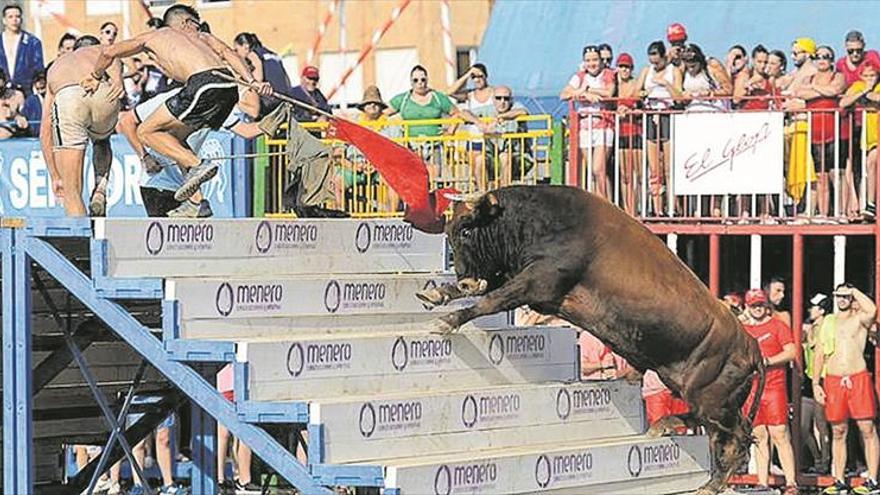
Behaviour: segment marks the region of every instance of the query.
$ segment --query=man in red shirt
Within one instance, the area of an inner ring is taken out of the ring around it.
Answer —
[[[784,494],[797,493],[794,455],[788,425],[788,404],[786,370],[787,364],[795,359],[796,351],[790,327],[772,316],[767,294],[762,289],[751,289],[744,295],[749,321],[742,326],[759,344],[766,369],[766,379],[763,394],[759,399],[760,403],[753,425],[753,433],[756,443],[756,452],[757,476],[760,485],[767,486],[769,481],[770,447],[768,440],[772,440],[776,447],[783,470],[787,486]],[[754,399],[756,383],[753,383],[752,391],[743,408],[744,413],[749,410]]]
[[[840,58],[836,63],[836,67],[837,71],[843,73],[845,77],[847,88],[860,79],[861,72],[865,65],[870,64],[876,66],[880,66],[880,54],[875,50],[865,50],[865,43],[863,35],[860,31],[852,30],[847,33],[845,40],[846,55]]]

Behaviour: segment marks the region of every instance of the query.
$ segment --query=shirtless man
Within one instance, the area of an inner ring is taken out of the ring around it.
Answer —
[[[90,75],[81,82],[82,87],[91,93],[101,87],[101,81],[107,76],[105,71],[115,60],[145,52],[174,80],[185,82],[183,89],[149,117],[138,129],[138,136],[149,147],[171,159],[186,171],[184,183],[175,193],[175,199],[182,202],[191,197],[202,184],[215,176],[220,166],[214,161],[208,160],[202,161],[186,144],[186,138],[195,131],[206,128],[219,129],[238,101],[238,85],[216,74],[221,73],[229,77],[233,76],[227,65],[259,94],[264,97],[272,93],[271,86],[264,82],[257,82],[241,58],[227,45],[209,33],[199,32],[200,24],[198,13],[189,6],[176,4],[166,10],[163,19],[165,27],[104,48]]]
[[[116,125],[123,91],[121,63],[117,61],[107,69],[109,83],[103,85],[89,96],[78,83],[89,74],[91,66],[98,60],[101,50],[96,37],[84,36],[77,40],[74,52],[58,57],[47,73],[47,92],[42,111],[42,121],[53,124],[41,126],[40,133],[41,148],[48,167],[55,195],[61,199],[68,216],[85,216],[86,212],[82,197],[82,169],[86,145],[90,139],[93,144],[93,165],[96,171],[109,169],[112,156],[109,139]]]
[[[853,489],[848,493],[859,494],[876,493],[878,468],[880,461],[880,445],[873,421],[876,415],[874,391],[864,357],[864,350],[869,330],[876,320],[877,309],[873,301],[850,284],[841,284],[835,290],[834,295],[839,312],[835,314],[826,315],[816,341],[813,372],[819,377],[814,382],[813,388],[815,401],[824,406],[828,422],[832,424],[832,474],[835,478],[835,484],[824,491],[828,494],[843,493],[850,489],[844,483],[847,458],[846,442],[849,418],[855,420],[863,439],[868,472],[868,478],[862,486]]]

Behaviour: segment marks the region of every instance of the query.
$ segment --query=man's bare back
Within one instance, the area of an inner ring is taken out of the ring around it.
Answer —
[[[207,37],[212,35],[201,33],[190,33],[169,28],[162,28],[144,35],[144,49],[158,65],[173,79],[184,83],[191,75],[213,69],[225,68],[224,61],[209,44]]]
[[[75,51],[64,55],[55,60],[47,73],[47,87],[50,92],[57,93],[63,88],[74,85],[79,85],[82,80],[89,76],[101,52],[101,46],[89,46],[80,48]],[[115,60],[114,65],[121,72],[121,62]],[[114,70],[108,70],[108,74],[113,78]]]

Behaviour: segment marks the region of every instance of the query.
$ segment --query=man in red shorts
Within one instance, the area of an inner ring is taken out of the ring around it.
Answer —
[[[756,444],[757,477],[760,485],[767,486],[769,481],[770,448],[769,439],[776,447],[782,466],[787,486],[784,494],[797,493],[794,455],[788,425],[788,405],[786,367],[788,363],[794,361],[796,354],[796,348],[793,342],[791,330],[784,322],[772,317],[771,310],[767,294],[762,289],[750,289],[744,297],[749,320],[743,327],[759,344],[767,371],[764,391],[759,399],[760,403],[753,425],[753,433]],[[753,383],[752,391],[743,408],[744,413],[749,410],[754,399],[756,383]]]
[[[880,462],[880,444],[873,421],[876,415],[875,397],[870,375],[863,356],[868,331],[876,320],[877,309],[872,300],[850,284],[841,284],[835,290],[834,294],[838,310],[836,314],[826,315],[820,329],[814,353],[814,369],[822,378],[814,381],[814,397],[819,404],[824,405],[828,422],[832,424],[832,474],[835,478],[835,484],[822,492],[828,494],[850,493],[864,495],[878,492],[877,475]],[[863,439],[868,473],[868,478],[861,486],[850,489],[844,482],[847,457],[846,441],[849,419],[855,420]]]

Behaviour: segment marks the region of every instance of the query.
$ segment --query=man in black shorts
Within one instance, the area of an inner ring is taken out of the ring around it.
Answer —
[[[241,58],[227,45],[209,33],[200,32],[200,20],[197,12],[189,6],[176,4],[166,10],[163,20],[166,27],[140,35],[135,38],[104,47],[90,78],[83,79],[82,86],[86,91],[93,92],[106,77],[105,69],[116,59],[145,53],[158,65],[164,68],[172,79],[185,83],[181,91],[167,102],[138,127],[138,136],[146,145],[177,163],[185,172],[184,181],[175,194],[176,201],[185,201],[198,191],[200,185],[216,175],[220,165],[215,161],[201,160],[186,144],[186,138],[195,131],[206,128],[219,129],[238,101],[238,89],[236,84],[218,74],[232,77],[233,71],[260,95],[269,95],[272,91],[269,83],[257,82]]]

